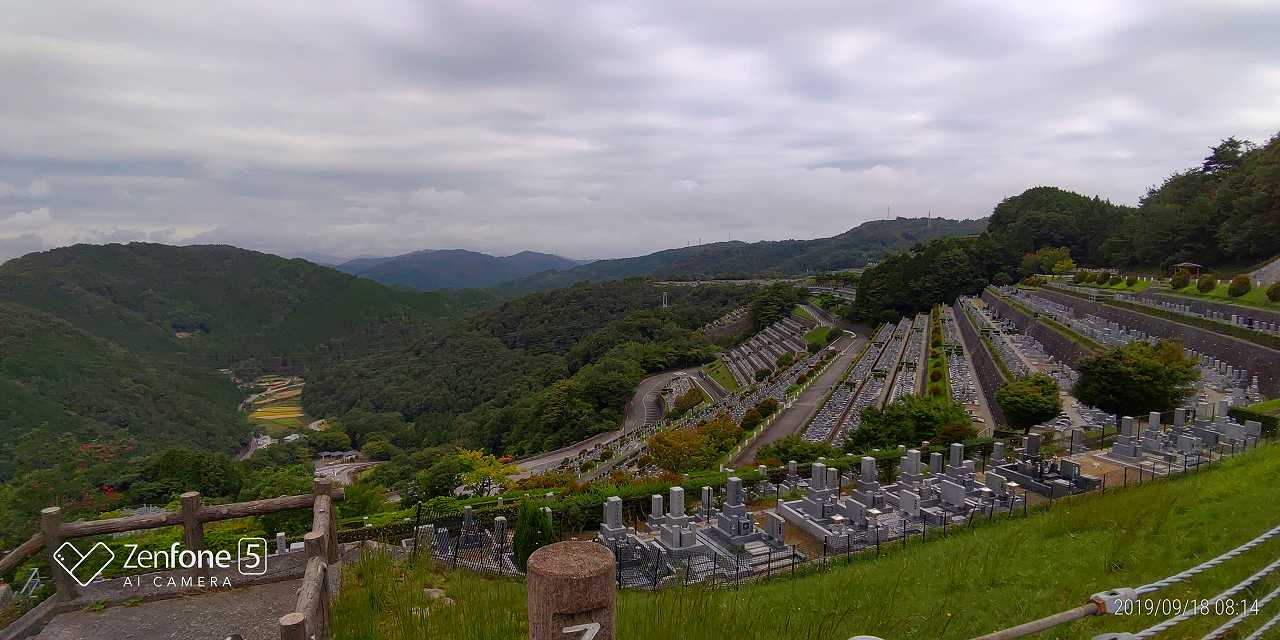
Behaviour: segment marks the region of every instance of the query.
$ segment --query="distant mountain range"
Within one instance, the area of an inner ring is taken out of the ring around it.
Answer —
[[[354,259],[336,266],[338,270],[389,285],[428,291],[445,289],[484,288],[550,270],[572,269],[585,262],[527,250],[510,256],[501,257],[460,249],[446,250],[426,250],[390,257],[370,257]]]
[[[729,278],[795,275],[865,266],[894,251],[901,251],[934,238],[980,234],[985,229],[988,219],[958,220],[939,218],[899,218],[869,221],[836,236],[807,240],[762,241],[753,243],[730,241],[666,250],[638,257],[601,260],[567,269],[538,273],[504,285],[518,290],[542,290],[565,286],[581,281],[599,281],[637,276],[677,279]]]

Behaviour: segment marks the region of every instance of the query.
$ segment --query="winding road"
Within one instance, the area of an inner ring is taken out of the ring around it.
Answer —
[[[557,466],[565,460],[576,457],[580,451],[606,445],[619,438],[661,418],[662,410],[659,391],[676,377],[687,376],[714,400],[726,395],[721,389],[706,378],[699,367],[684,369],[667,371],[652,375],[641,380],[626,408],[621,429],[601,433],[579,442],[550,452],[541,453],[514,462],[521,470],[514,478],[523,478]]]

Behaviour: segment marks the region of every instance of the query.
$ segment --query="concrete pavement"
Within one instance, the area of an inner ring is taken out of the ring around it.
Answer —
[[[859,334],[856,338],[842,337],[833,344],[840,351],[828,368],[786,408],[780,416],[771,423],[769,427],[734,459],[732,464],[736,466],[750,463],[761,446],[781,439],[800,431],[820,408],[825,401],[829,393],[866,343],[868,339],[865,334]]]

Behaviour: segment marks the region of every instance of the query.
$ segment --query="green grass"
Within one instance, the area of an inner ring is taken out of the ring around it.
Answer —
[[[1280,398],[1256,403],[1248,406],[1248,409],[1262,413],[1273,413],[1280,412]]]
[[[812,349],[815,345],[820,348],[824,347],[828,344],[830,334],[834,331],[840,331],[832,327],[825,327],[819,326],[806,333],[804,337],[808,346]]]
[[[811,322],[817,322],[816,318],[806,309],[803,306],[797,305],[793,311],[794,314]]]
[[[1056,502],[1050,510],[961,529],[940,540],[884,550],[884,557],[860,559],[792,579],[780,578],[736,589],[671,589],[657,593],[625,591],[619,597],[617,637],[656,640],[717,637],[830,639],[869,634],[897,640],[969,638],[1084,604],[1090,594],[1115,587],[1135,587],[1185,569],[1238,545],[1280,523],[1274,504],[1280,497],[1280,447],[1272,445],[1238,457],[1207,472]],[[486,638],[515,640],[526,637],[524,583],[517,580],[493,580],[460,573],[444,578],[424,568],[409,572],[376,555],[346,568],[334,616],[338,640],[385,638]],[[1248,576],[1280,554],[1280,540],[1273,540],[1187,582],[1152,595],[1158,598],[1207,598]],[[1109,631],[1138,631],[1164,618],[1134,615],[1091,618],[1055,628],[1037,638],[1087,638]],[[411,616],[412,607],[426,606],[423,586],[442,586],[456,602],[452,607],[429,608],[429,615]],[[1199,637],[1227,619],[1210,614],[1176,627],[1171,637]],[[1262,581],[1243,596],[1255,600],[1276,587],[1275,580]],[[1241,625],[1246,634],[1276,610],[1274,606]]]
[[[1168,289],[1160,291],[1171,294],[1232,304],[1272,310],[1280,310],[1280,302],[1271,302],[1266,295],[1266,284],[1262,287],[1254,286],[1249,292],[1239,297],[1232,297],[1228,295],[1229,284],[1222,282],[1214,289],[1206,293],[1202,293],[1197,289],[1195,279],[1189,286],[1178,290]]]
[[[718,358],[715,361],[705,366],[704,371],[716,381],[726,391],[731,393],[739,390],[739,384],[734,376],[722,359]]]

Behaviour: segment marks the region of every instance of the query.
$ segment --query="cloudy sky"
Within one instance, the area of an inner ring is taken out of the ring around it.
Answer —
[[[1001,198],[1046,183],[1129,203],[1174,170],[1194,165],[1217,140],[1232,134],[1263,142],[1280,128],[1280,5],[1274,2],[864,2],[610,2],[230,0],[187,2],[0,0],[0,259],[68,243],[149,240],[173,243],[220,242],[290,254],[363,255],[458,247],[503,254],[531,248],[582,258],[631,255],[700,241],[827,236],[884,215],[982,217]]]

